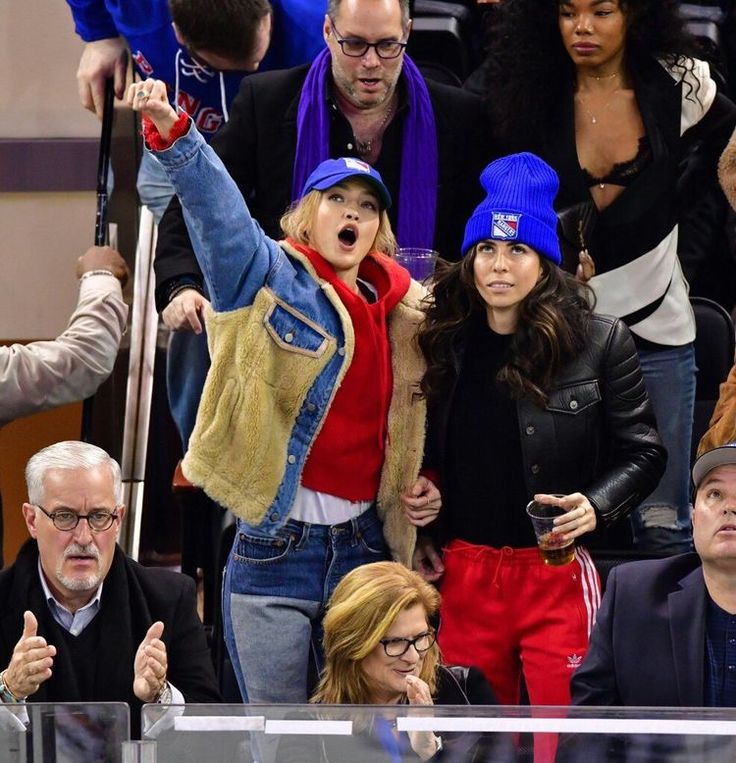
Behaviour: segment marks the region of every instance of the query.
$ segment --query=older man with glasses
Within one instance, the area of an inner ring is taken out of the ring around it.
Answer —
[[[71,441],[51,445],[31,457],[26,468],[28,499],[22,510],[31,538],[21,549],[14,564],[0,574],[0,667],[0,699],[3,703],[124,701],[130,704],[133,735],[138,735],[142,703],[219,702],[219,695],[203,628],[197,614],[194,585],[190,578],[167,570],[144,568],[126,556],[116,544],[125,513],[119,465],[103,450],[91,444]]]

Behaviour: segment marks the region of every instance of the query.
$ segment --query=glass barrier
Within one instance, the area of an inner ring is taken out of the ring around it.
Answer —
[[[5,763],[83,763],[101,761],[112,763],[123,763],[122,744],[130,738],[130,713],[127,703],[28,703],[24,704],[0,704],[0,762]]]
[[[156,741],[156,763],[220,762],[299,763],[326,761],[337,763],[376,763],[419,759],[415,753],[431,755],[440,737],[442,746],[437,761],[514,762],[601,763],[611,761],[630,763],[733,763],[736,759],[736,711],[729,709],[518,707],[305,706],[221,705],[189,705],[172,708],[162,718],[160,706],[143,707],[144,739]]]

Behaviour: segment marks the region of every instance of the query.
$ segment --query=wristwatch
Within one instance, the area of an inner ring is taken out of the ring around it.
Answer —
[[[5,679],[6,670],[3,670],[0,674],[0,698],[3,703],[13,703],[13,704],[22,702],[25,698],[16,697],[11,691],[6,684]]]
[[[155,701],[155,702],[163,705],[167,705],[171,704],[172,700],[172,692],[169,684],[167,680],[162,687],[161,691]]]

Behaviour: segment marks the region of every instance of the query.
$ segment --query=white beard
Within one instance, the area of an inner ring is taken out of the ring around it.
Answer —
[[[66,548],[62,557],[59,561],[55,572],[55,576],[58,583],[63,587],[71,591],[88,591],[97,589],[101,582],[101,575],[99,570],[80,577],[70,577],[64,574],[63,569],[64,562],[69,556],[84,555],[93,556],[97,561],[99,569],[99,551],[96,545],[92,543],[84,546],[74,543]]]

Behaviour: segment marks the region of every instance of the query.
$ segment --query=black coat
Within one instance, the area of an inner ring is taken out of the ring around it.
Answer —
[[[73,662],[45,600],[38,572],[38,548],[35,540],[29,540],[21,549],[14,564],[0,573],[0,665],[7,666],[23,629],[23,612],[30,609],[39,621],[38,633],[57,648],[52,675],[27,702],[129,702],[131,714],[131,729],[134,737],[139,736],[141,703],[133,694],[134,656],[149,627],[158,619],[164,623],[162,638],[167,648],[168,681],[183,693],[186,702],[212,703],[221,701],[203,627],[196,610],[195,586],[191,578],[168,570],[147,568],[130,559],[117,546],[111,567],[104,581],[100,609],[91,624],[100,627],[97,650],[87,658],[94,663],[94,688],[90,696],[81,692],[76,675],[80,671]]]
[[[562,369],[548,393],[548,402],[543,408],[526,399],[516,402],[523,460],[521,467],[529,500],[536,493],[562,493],[581,492],[586,495],[604,524],[610,524],[630,512],[655,488],[665,468],[666,454],[656,430],[656,424],[643,381],[636,350],[631,334],[623,323],[609,316],[593,314],[591,318],[584,350]],[[447,441],[448,421],[464,354],[472,350],[461,342],[453,351],[456,373],[449,393],[432,402],[429,409],[427,464],[438,472],[442,485],[446,451],[454,446]],[[446,541],[440,512],[439,526],[435,529],[441,542]]]
[[[705,667],[707,595],[699,555],[690,553],[665,559],[634,562],[620,565],[611,570],[585,659],[571,679],[572,700],[575,705],[696,708],[705,705]],[[714,736],[624,735],[601,735],[579,734],[561,737],[557,763],[586,763],[599,760],[626,763],[673,760],[734,761],[734,740]]]
[[[267,234],[276,240],[281,237],[279,221],[291,201],[292,180],[296,142],[296,121],[300,94],[309,66],[266,72],[245,78],[231,107],[229,120],[213,139],[211,144],[240,188],[252,214]],[[490,130],[479,98],[459,89],[426,80],[436,121],[438,154],[438,191],[434,246],[445,259],[458,260],[465,223],[482,196],[479,180],[480,171],[491,159]],[[160,311],[166,306],[171,286],[186,276],[202,284],[201,273],[193,253],[178,200],[174,198],[159,227],[155,265],[157,306]],[[401,105],[396,116],[385,132],[381,154],[375,165],[391,193],[394,203],[388,214],[394,227],[398,208],[403,118]],[[330,157],[357,156],[351,126],[337,109],[331,111]]]
[[[572,678],[571,687],[573,703],[581,705],[601,705],[695,707],[704,706],[705,638],[707,596],[700,559],[697,554],[692,553],[661,560],[633,562],[615,567],[609,575],[605,592],[585,659]]]

